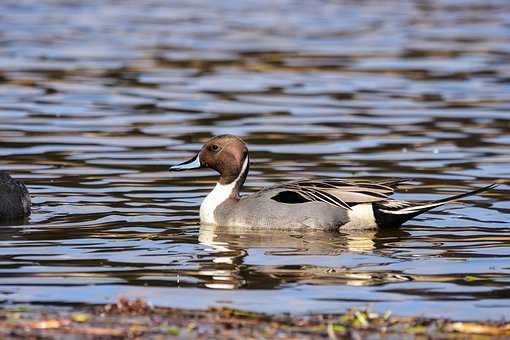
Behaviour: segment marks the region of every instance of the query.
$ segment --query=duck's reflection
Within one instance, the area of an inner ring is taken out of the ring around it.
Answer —
[[[325,284],[340,280],[343,284],[358,285],[374,283],[374,273],[357,270],[357,264],[345,260],[344,256],[351,259],[354,252],[368,256],[376,255],[378,251],[390,247],[392,243],[410,235],[400,229],[384,230],[368,230],[346,231],[341,233],[321,232],[302,232],[251,230],[209,226],[200,227],[199,242],[209,248],[214,266],[202,269],[201,274],[212,278],[211,282],[206,283],[206,287],[229,289],[241,287],[266,288],[275,288],[285,282],[294,281],[302,281]],[[382,275],[377,272],[377,279]]]
[[[199,242],[210,247],[218,252],[226,252],[240,249],[261,248],[267,249],[270,253],[293,252],[303,255],[338,255],[345,251],[360,252],[369,252],[376,249],[376,236],[382,232],[375,230],[368,230],[346,231],[341,233],[321,232],[300,232],[278,231],[257,230],[235,229],[226,227],[204,226],[200,227]]]

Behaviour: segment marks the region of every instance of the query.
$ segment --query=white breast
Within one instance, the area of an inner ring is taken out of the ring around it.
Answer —
[[[214,212],[217,207],[231,196],[231,195],[237,181],[235,181],[227,185],[224,185],[217,183],[213,190],[207,195],[201,204],[200,209],[200,221],[204,224],[215,225],[217,224],[214,217]]]
[[[377,228],[374,214],[372,204],[368,203],[369,204],[358,204],[352,207],[352,210],[348,210],[348,214],[349,222],[340,227],[340,229],[364,229]]]
[[[224,185],[217,183],[213,190],[208,194],[201,204],[200,209],[200,220],[202,224],[217,225],[214,215],[215,209],[226,200],[230,197],[238,198],[239,194],[238,191],[234,192],[234,191],[239,189],[238,183],[248,170],[249,159],[246,155],[241,171],[235,180],[229,184]]]

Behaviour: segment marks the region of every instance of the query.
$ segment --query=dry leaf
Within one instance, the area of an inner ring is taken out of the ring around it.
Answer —
[[[41,321],[33,323],[31,326],[31,328],[42,329],[52,329],[59,328],[63,325],[62,324],[59,320],[44,320],[46,321]]]
[[[500,335],[506,335],[510,334],[510,324],[500,325],[485,325],[476,323],[468,322],[457,322],[446,325],[446,329],[449,331],[477,334]]]

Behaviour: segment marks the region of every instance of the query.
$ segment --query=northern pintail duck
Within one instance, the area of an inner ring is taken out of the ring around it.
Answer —
[[[220,174],[220,178],[213,190],[205,197],[200,207],[200,220],[202,224],[220,226],[271,229],[319,229],[324,230],[365,229],[383,227],[398,226],[412,218],[431,209],[493,188],[494,184],[465,193],[430,202],[410,202],[392,199],[388,196],[394,193],[395,188],[402,180],[371,182],[365,180],[315,179],[307,179],[288,182],[263,189],[251,195],[240,197],[239,193],[246,179],[249,169],[249,156],[247,147],[243,140],[233,135],[221,135],[210,139],[192,159],[170,167],[170,171],[180,171],[201,168],[214,169]]]
[[[0,222],[3,222],[21,219],[30,215],[31,211],[31,200],[28,191],[23,183],[13,178],[5,171],[0,171]]]

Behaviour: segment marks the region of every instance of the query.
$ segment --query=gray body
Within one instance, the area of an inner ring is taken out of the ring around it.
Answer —
[[[287,203],[283,203],[270,199],[285,189],[279,188],[269,188],[247,196],[243,197],[239,200],[233,199],[228,199],[217,207],[214,213],[215,218],[218,225],[244,228],[259,229],[271,229],[292,230],[315,229],[327,231],[333,231],[338,229],[349,221],[347,210],[323,202]]]

